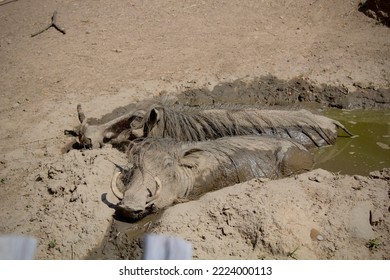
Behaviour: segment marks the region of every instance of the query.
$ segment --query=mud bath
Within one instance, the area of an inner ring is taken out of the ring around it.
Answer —
[[[287,81],[280,80],[273,76],[266,76],[247,82],[240,80],[230,83],[221,83],[211,91],[205,88],[196,90],[188,90],[178,95],[179,102],[192,106],[220,104],[251,105],[255,104],[261,108],[278,108],[287,109],[287,104],[292,104],[288,109],[298,109],[305,108],[319,114],[323,114],[340,122],[357,137],[350,137],[344,132],[340,130],[336,145],[312,150],[315,155],[315,165],[313,169],[320,168],[340,174],[368,176],[371,171],[383,169],[390,166],[389,148],[390,144],[390,109],[382,109],[390,106],[388,89],[365,89],[349,94],[345,88],[324,85],[320,86],[313,85],[303,79],[295,79]],[[133,224],[116,219],[102,244],[91,252],[86,259],[142,259],[143,240],[142,236],[160,224],[160,219],[164,214],[164,210],[149,216]],[[112,119],[134,107],[134,103],[120,108],[94,122],[99,123]],[[374,93],[374,99],[367,99],[367,92]]]

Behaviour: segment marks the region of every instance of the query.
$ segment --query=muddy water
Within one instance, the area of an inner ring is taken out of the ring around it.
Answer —
[[[343,137],[344,133],[340,132],[335,146],[319,149],[315,154],[316,162],[315,167],[322,168],[334,172],[339,172],[342,174],[357,175],[367,175],[372,171],[388,167],[390,167],[390,110],[340,110],[332,109],[324,112],[325,115],[339,121],[343,124],[353,133],[358,136],[352,138],[348,137]]]
[[[339,108],[325,110],[323,114],[342,122],[352,132],[360,137],[355,138],[339,137],[335,146],[321,149],[316,153],[317,162],[316,166],[330,171],[353,175],[367,175],[371,171],[390,166],[390,89],[378,89],[356,87],[356,92],[349,92],[345,88],[326,85],[316,86],[303,79],[281,80],[273,76],[257,78],[250,82],[245,82],[241,80],[218,84],[212,91],[206,88],[190,89],[178,95],[179,101],[184,104],[191,106],[195,106],[207,104],[229,104],[256,105],[270,109],[279,109],[288,108],[292,110],[304,108],[315,110],[319,108]]]

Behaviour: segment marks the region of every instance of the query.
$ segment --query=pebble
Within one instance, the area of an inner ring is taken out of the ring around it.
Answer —
[[[316,239],[319,241],[323,241],[324,239],[325,238],[321,235],[317,235]]]
[[[311,228],[310,235],[310,236],[312,240],[323,241],[324,239],[324,238],[320,233],[318,230],[313,228],[312,230]]]
[[[323,178],[322,177],[317,175],[312,175],[314,176],[310,176],[308,179],[311,181],[317,182],[319,183],[323,181]]]

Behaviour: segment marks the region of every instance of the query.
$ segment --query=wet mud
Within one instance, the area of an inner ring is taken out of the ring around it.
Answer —
[[[345,87],[339,87],[328,85],[315,85],[303,78],[297,78],[289,80],[281,80],[274,76],[270,75],[257,78],[251,81],[246,81],[239,79],[232,82],[220,83],[211,90],[206,88],[190,89],[178,95],[179,101],[185,105],[194,106],[209,104],[233,104],[254,105],[271,107],[304,108],[314,108],[312,107],[347,109],[386,108],[390,108],[390,89],[367,87],[363,87],[359,84],[355,84],[356,91],[350,91]]]
[[[387,0],[367,0],[362,2],[359,6],[359,11],[370,17],[387,26],[390,27],[390,2]]]

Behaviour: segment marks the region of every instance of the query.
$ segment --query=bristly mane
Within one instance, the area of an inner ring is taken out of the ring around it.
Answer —
[[[214,110],[207,110],[176,108],[159,107],[162,111],[161,127],[160,136],[165,137],[169,137],[183,141],[200,141],[219,138],[226,136],[247,135],[269,135],[296,140],[298,132],[310,139],[314,146],[323,146],[319,141],[325,141],[327,145],[331,145],[335,143],[336,135],[327,129],[325,130],[319,123],[303,115],[299,119],[289,114],[293,112],[286,111],[286,116],[278,118],[277,115],[257,115],[255,110],[240,110],[240,108],[218,108]],[[333,122],[336,127],[340,124]]]
[[[223,127],[222,127],[216,123],[216,120],[211,120],[206,116],[199,114],[199,112],[190,110],[186,111],[179,111],[165,107],[163,110],[163,137],[171,137],[175,139],[179,139],[183,141],[202,141],[208,139],[214,139],[219,138],[225,136]]]

